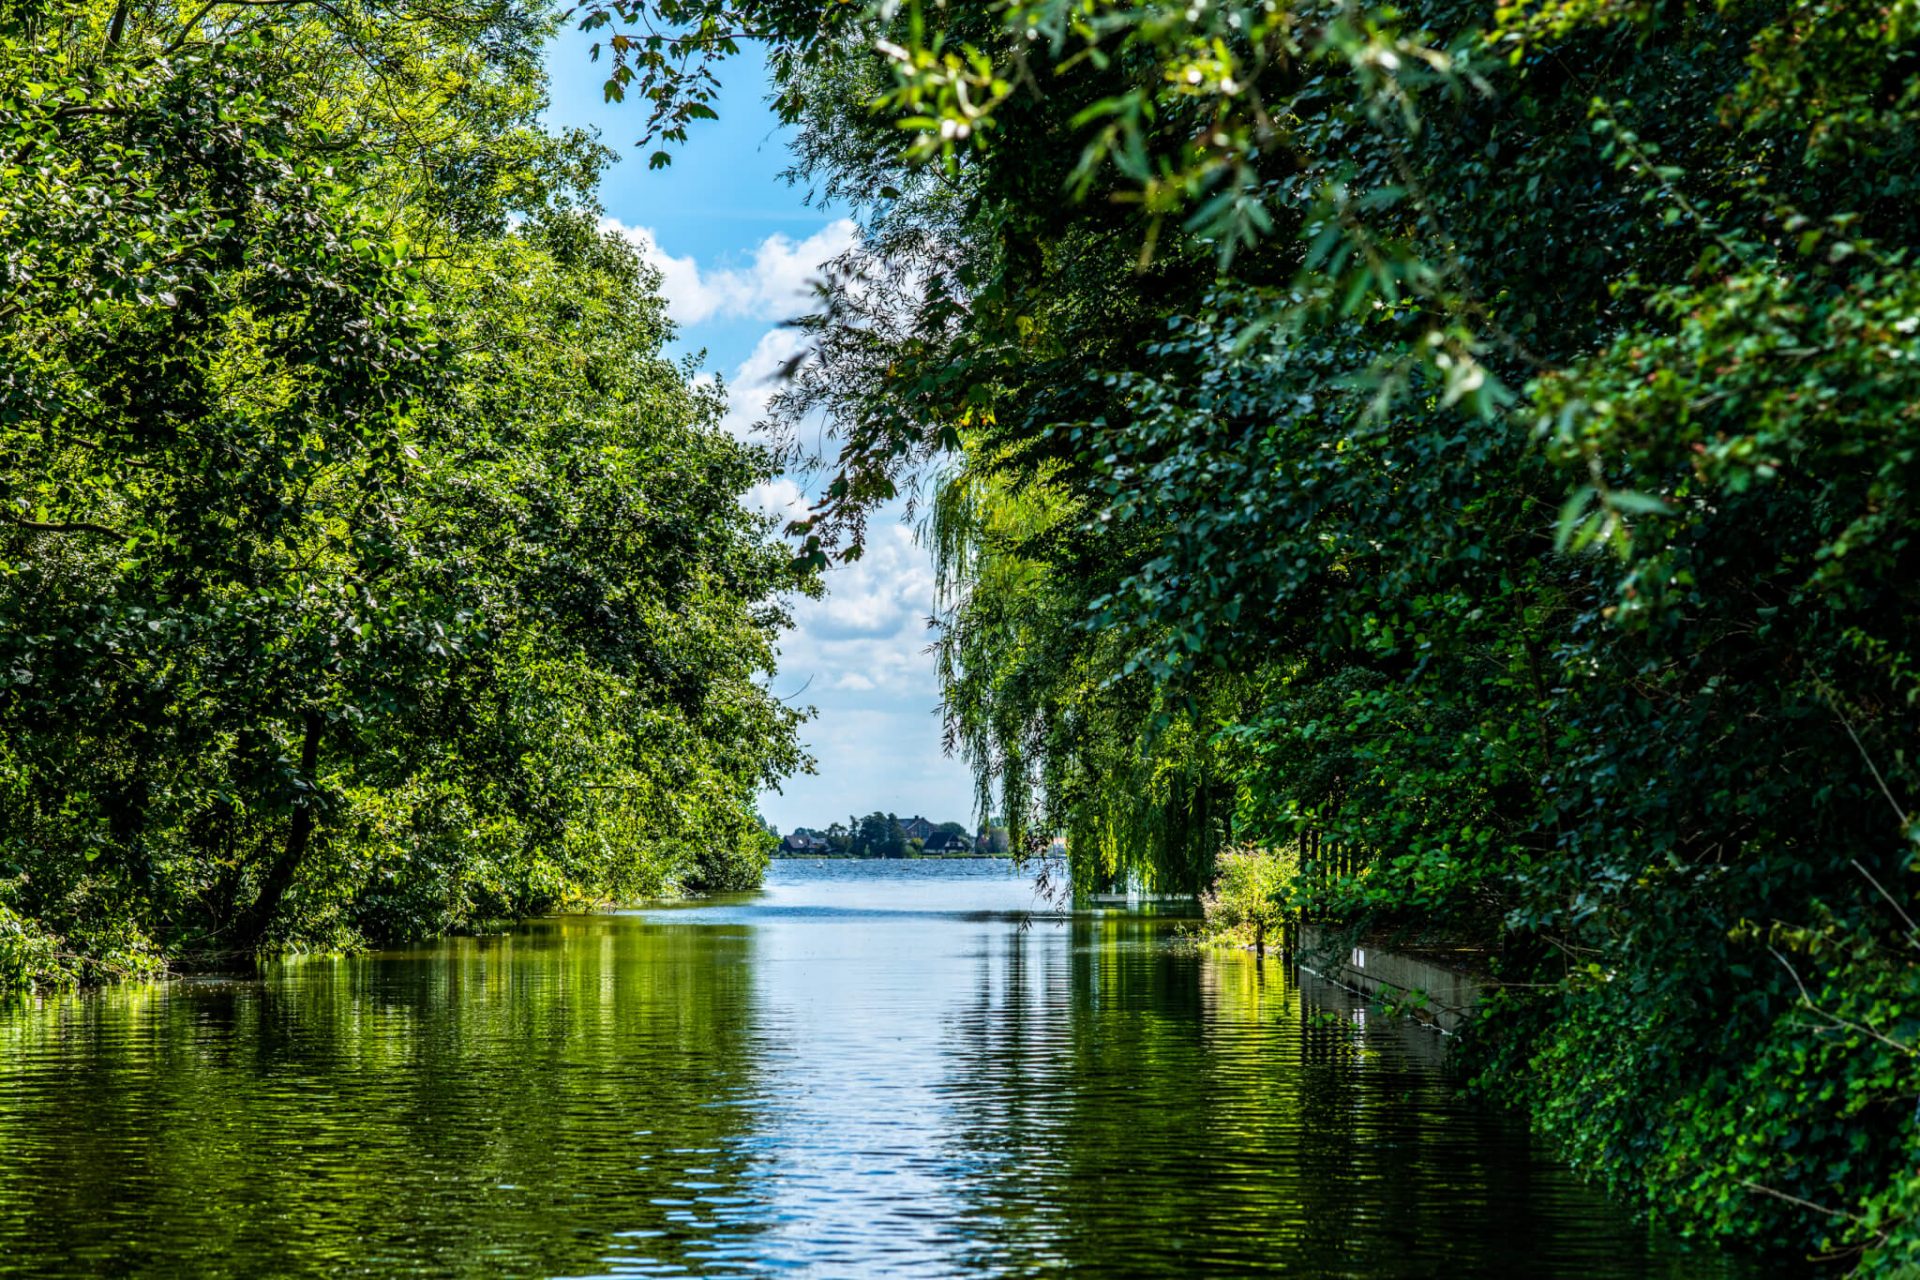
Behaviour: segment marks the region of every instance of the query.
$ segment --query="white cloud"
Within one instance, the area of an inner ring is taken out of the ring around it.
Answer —
[[[933,606],[934,577],[928,556],[903,525],[876,520],[870,529],[863,559],[831,569],[825,578],[826,596],[796,601],[793,627],[781,640],[783,679],[813,679],[812,690],[878,695],[878,701],[908,697],[923,710],[937,706],[938,696],[932,661],[926,650],[933,637],[926,623]]]
[[[806,621],[815,634],[837,637],[894,636],[911,629],[924,647],[925,621],[933,606],[935,580],[929,556],[902,524],[876,522],[870,526],[862,559],[834,569],[829,578],[830,592],[824,600],[810,601]]]
[[[851,248],[858,241],[859,229],[851,219],[837,219],[799,242],[780,232],[767,237],[755,247],[745,265],[703,268],[692,256],[674,257],[661,248],[651,228],[630,226],[612,218],[602,218],[601,227],[624,236],[663,274],[662,288],[671,318],[681,325],[695,325],[715,318],[788,320],[813,309],[814,283],[821,277],[824,264]]]
[[[784,327],[770,330],[761,335],[748,357],[737,366],[728,382],[728,407],[719,424],[722,429],[742,440],[754,437],[753,428],[765,418],[769,402],[781,387],[780,371],[803,350],[805,339],[800,331]]]
[[[793,627],[781,636],[777,690],[795,703],[814,706],[820,714],[801,728],[802,739],[819,760],[820,774],[789,779],[778,791],[762,796],[762,811],[783,829],[832,822],[848,810],[922,812],[941,820],[971,820],[973,796],[964,765],[942,754],[941,702],[926,620],[933,607],[934,577],[928,555],[899,520],[900,502],[874,513],[863,559],[828,571],[824,599],[795,601]],[[755,491],[756,501],[785,510],[805,497],[799,485],[784,477]]]
[[[942,753],[941,701],[927,620],[934,607],[935,577],[929,555],[899,518],[904,505],[897,500],[873,514],[863,558],[828,571],[824,599],[795,601],[793,627],[781,637],[778,688],[796,702],[816,706],[820,715],[802,728],[802,737],[820,762],[820,775],[789,780],[780,794],[763,797],[763,811],[783,828],[829,823],[847,809],[927,813],[939,820],[971,820],[972,793],[965,766]],[[784,477],[754,494],[763,505],[788,510],[805,499],[801,486]]]
[[[863,559],[828,571],[824,598],[793,601],[794,624],[780,639],[781,656],[773,687],[780,696],[820,712],[800,732],[821,766],[819,774],[790,779],[777,794],[762,796],[763,811],[783,828],[830,823],[849,809],[928,813],[941,819],[969,817],[971,791],[963,765],[941,754],[940,696],[926,620],[933,607],[935,581],[929,556],[900,521],[901,502],[873,513]],[[834,222],[802,240],[772,235],[734,261],[722,265],[666,254],[648,229],[607,220],[601,225],[627,237],[662,274],[662,288],[673,320],[688,328],[711,323],[732,345],[765,324],[747,355],[726,375],[727,407],[720,426],[738,438],[749,439],[780,388],[780,370],[805,349],[805,335],[780,323],[812,309],[811,284],[826,262],[856,244],[858,232],[852,221]],[[745,505],[790,521],[807,515],[810,498],[800,479],[782,474],[744,494]]]
[[[806,495],[798,483],[789,477],[782,475],[755,487],[748,492],[746,503],[750,508],[778,516],[790,521],[805,518],[809,507]]]
[[[815,287],[824,275],[825,264],[857,245],[860,228],[851,219],[837,219],[798,242],[782,232],[765,237],[745,255],[746,266],[703,264],[691,255],[676,258],[660,246],[651,228],[629,225],[610,217],[601,219],[600,227],[627,238],[662,275],[661,288],[671,318],[683,327],[730,321],[784,322],[813,311],[816,305]],[[779,372],[804,350],[804,337],[798,330],[781,325],[762,332],[751,352],[728,377],[728,406],[720,427],[740,439],[753,439],[755,425],[765,419],[768,403],[780,388]],[[707,381],[712,375],[703,373],[696,381]]]

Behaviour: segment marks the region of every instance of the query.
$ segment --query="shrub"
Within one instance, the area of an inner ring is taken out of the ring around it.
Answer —
[[[1291,847],[1283,850],[1247,846],[1222,852],[1215,881],[1200,898],[1205,920],[1203,934],[1208,941],[1219,945],[1248,946],[1264,953],[1269,937],[1278,934],[1284,921],[1285,905],[1298,869],[1298,855]]]

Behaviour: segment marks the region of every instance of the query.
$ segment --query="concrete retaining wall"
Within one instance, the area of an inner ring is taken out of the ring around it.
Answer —
[[[1365,996],[1407,1006],[1417,1016],[1450,1034],[1470,1015],[1482,999],[1484,984],[1464,973],[1415,957],[1363,946],[1347,947],[1330,945],[1327,930],[1313,925],[1300,925],[1296,961],[1303,970]]]

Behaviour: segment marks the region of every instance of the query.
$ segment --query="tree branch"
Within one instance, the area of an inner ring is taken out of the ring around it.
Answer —
[[[1740,1185],[1757,1192],[1762,1193],[1825,1215],[1860,1222],[1859,1216],[1843,1210],[1833,1209],[1746,1179],[1742,1179]]]

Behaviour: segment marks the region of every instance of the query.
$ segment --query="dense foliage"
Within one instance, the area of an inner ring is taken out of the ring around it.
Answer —
[[[0,984],[152,969],[174,955],[293,945],[334,946],[445,929],[562,900],[756,882],[772,843],[752,811],[756,792],[799,763],[792,713],[764,690],[791,560],[738,497],[769,474],[770,460],[716,430],[719,396],[661,354],[671,331],[651,275],[628,246],[596,231],[591,188],[608,155],[588,138],[543,130],[545,10],[500,0],[251,4],[44,0],[0,17],[0,726]]]
[[[1343,874],[1303,864],[1297,906],[1378,929],[1414,928],[1488,942],[1509,986],[1474,1038],[1483,1084],[1531,1109],[1572,1158],[1681,1226],[1893,1274],[1920,1265],[1920,930],[1916,930],[1920,581],[1910,492],[1920,460],[1920,7],[1831,1],[1413,0],[1396,8],[1344,0],[1041,0],[820,7],[834,22],[792,23],[785,5],[661,5],[701,50],[700,23],[759,22],[780,44],[787,105],[804,129],[800,173],[867,221],[782,406],[789,422],[824,413],[840,442],[804,554],[857,555],[864,516],[932,465],[926,511],[946,590],[941,635],[950,732],[992,802],[1031,840],[1066,831],[1075,881],[1199,887],[1229,839],[1280,848],[1306,830],[1363,855]]]

